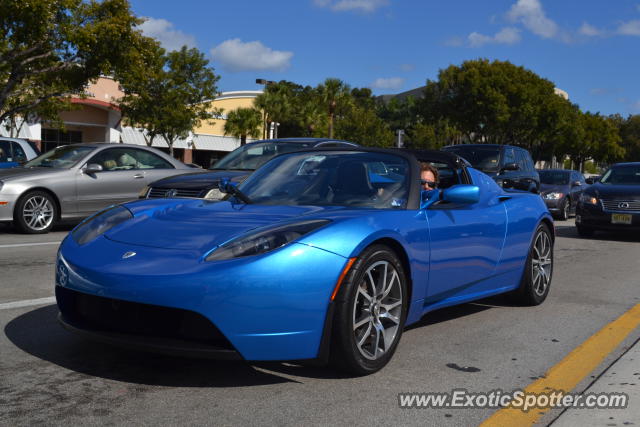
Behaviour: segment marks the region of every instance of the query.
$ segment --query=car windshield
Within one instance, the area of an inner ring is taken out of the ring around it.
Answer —
[[[610,169],[603,175],[599,182],[603,184],[616,185],[640,185],[640,165],[626,165],[624,166],[617,166]]]
[[[61,169],[70,168],[83,158],[89,153],[95,149],[93,147],[68,145],[59,147],[45,153],[26,163],[25,163],[24,167],[43,167]]]
[[[562,171],[539,171],[540,180],[542,184],[555,185],[565,185],[569,184],[570,172]]]
[[[405,208],[409,192],[409,181],[410,170],[408,161],[402,157],[385,153],[361,152],[320,152],[293,153],[276,158],[261,168],[240,186],[240,190],[254,203],[274,205],[329,205],[380,209]]]
[[[500,153],[498,149],[487,147],[474,147],[456,146],[447,148],[447,151],[452,152],[460,156],[466,160],[475,168],[483,171],[494,172],[498,170]]]
[[[210,169],[215,170],[255,170],[272,158],[279,154],[287,153],[307,148],[312,147],[313,143],[267,142],[265,143],[254,143],[245,145],[235,150],[224,157],[214,164]]]

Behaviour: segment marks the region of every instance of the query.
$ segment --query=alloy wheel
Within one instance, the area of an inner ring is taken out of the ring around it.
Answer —
[[[539,232],[536,237],[533,248],[531,261],[533,290],[537,295],[542,296],[545,292],[550,283],[551,277],[552,261],[551,242],[547,233],[543,232]]]
[[[358,286],[356,297],[354,301],[352,327],[356,345],[361,355],[368,360],[376,360],[383,356],[392,346],[398,334],[402,315],[403,295],[399,273],[390,262],[384,260],[373,263],[366,271],[361,282]]]
[[[40,231],[49,227],[53,221],[54,217],[54,208],[51,200],[44,196],[39,195],[35,195],[26,200],[22,212],[22,216],[25,224],[31,229],[35,231]]]

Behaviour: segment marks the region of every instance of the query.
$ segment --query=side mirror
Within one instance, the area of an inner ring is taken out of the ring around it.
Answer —
[[[231,192],[231,191],[230,187],[235,186],[231,181],[229,178],[225,177],[219,180],[218,185],[218,189],[223,193],[227,193]]]
[[[92,174],[103,171],[103,167],[102,166],[98,164],[92,163],[93,164],[88,164],[84,170],[82,171],[86,174]]]
[[[506,163],[501,170],[502,171],[515,171],[520,169],[519,165],[516,163]]]
[[[456,185],[446,189],[442,193],[442,200],[454,203],[467,204],[472,204],[477,203],[480,199],[480,190],[478,186],[472,185],[462,184],[460,185]]]
[[[583,184],[579,181],[576,181],[572,182],[572,187],[580,186]]]
[[[585,182],[590,185],[595,184],[597,181],[598,183],[598,178],[596,177],[585,178]]]
[[[431,190],[421,190],[421,196],[420,209],[425,209],[434,203],[440,200],[441,190],[437,189]]]

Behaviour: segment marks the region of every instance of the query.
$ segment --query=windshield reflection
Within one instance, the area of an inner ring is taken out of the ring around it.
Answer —
[[[405,208],[409,191],[409,164],[404,158],[390,154],[382,153],[342,152],[315,152],[284,155],[272,160],[254,174],[239,187],[256,204],[285,205],[298,205],[341,206],[382,209]]]
[[[47,152],[24,164],[25,168],[34,167],[43,167],[59,169],[67,169],[72,167],[94,149],[94,147],[68,145],[59,147]]]

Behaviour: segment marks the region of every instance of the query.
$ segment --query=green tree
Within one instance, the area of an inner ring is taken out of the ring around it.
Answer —
[[[392,147],[394,143],[394,133],[385,122],[376,115],[375,109],[369,109],[354,105],[349,109],[341,114],[340,120],[336,121],[335,128],[336,138],[352,141],[365,146]]]
[[[631,115],[626,120],[622,119],[613,121],[618,123],[619,131],[621,137],[621,141],[620,145],[626,150],[625,159],[627,161],[640,161],[640,115]]]
[[[47,118],[55,117],[59,111],[69,109],[68,96],[82,94],[87,83],[103,74],[113,75],[117,79],[130,68],[141,66],[146,55],[156,42],[142,35],[136,27],[142,21],[133,15],[128,0],[0,0],[0,122],[7,118],[34,113],[43,115]]]
[[[325,108],[326,108],[328,120],[328,130],[327,134],[328,138],[333,138],[336,113],[349,107],[349,104],[353,102],[349,85],[336,78],[327,78],[324,83],[319,85],[317,89],[320,101]]]
[[[480,59],[466,62],[459,66],[451,66],[439,72],[437,81],[428,80],[425,90],[425,96],[419,106],[419,113],[426,123],[434,123],[444,118],[454,127],[464,134],[467,141],[489,143],[521,145],[536,153],[540,144],[550,140],[558,134],[563,112],[568,102],[554,93],[554,83],[540,77],[531,71],[507,62]]]
[[[146,78],[140,78],[134,72],[121,82],[125,95],[121,101],[122,113],[132,125],[146,130],[147,145],[151,145],[156,136],[162,136],[170,147],[170,152],[173,157],[173,144],[180,138],[186,138],[193,129],[200,125],[201,121],[210,119],[221,112],[212,110],[211,103],[217,94],[216,82],[220,79],[209,66],[209,62],[199,50],[183,46],[180,50],[166,53],[160,48],[156,49],[155,54],[146,71]]]
[[[241,140],[241,145],[245,145],[246,143],[247,136],[259,137],[261,133],[262,119],[260,111],[253,108],[238,108],[238,109],[231,111],[227,114],[227,120],[224,127],[224,135],[231,135]]]

